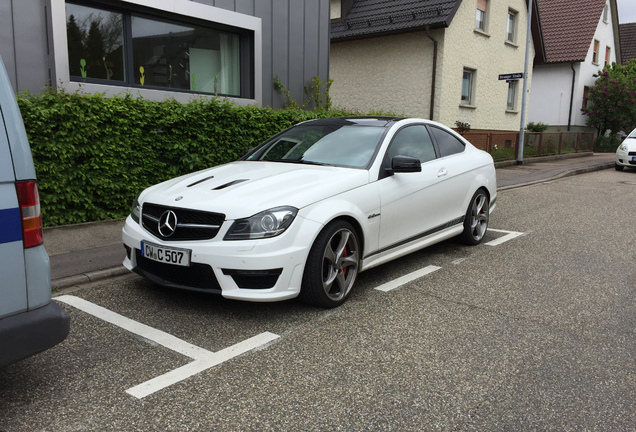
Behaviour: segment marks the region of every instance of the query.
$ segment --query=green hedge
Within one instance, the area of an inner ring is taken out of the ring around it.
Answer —
[[[31,146],[38,178],[42,211],[45,226],[52,226],[121,218],[126,216],[136,195],[148,186],[173,177],[234,160],[270,136],[298,122],[313,118],[347,115],[343,112],[283,110],[255,107],[239,107],[231,103],[217,99],[200,99],[184,104],[171,100],[155,102],[129,96],[111,97],[50,91],[37,96],[25,94],[17,97]]]

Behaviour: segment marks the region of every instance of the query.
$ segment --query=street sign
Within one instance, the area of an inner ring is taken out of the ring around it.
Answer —
[[[502,74],[498,75],[498,79],[501,80],[516,80],[523,79],[523,73],[513,73],[509,74]]]

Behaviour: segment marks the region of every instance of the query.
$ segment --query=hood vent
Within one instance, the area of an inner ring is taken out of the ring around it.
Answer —
[[[244,182],[248,180],[249,179],[239,179],[233,181],[217,187],[211,190],[219,190],[224,189],[230,186]]]
[[[212,175],[213,176],[206,177],[191,184],[186,187],[191,187],[206,181],[211,179],[215,177]]]

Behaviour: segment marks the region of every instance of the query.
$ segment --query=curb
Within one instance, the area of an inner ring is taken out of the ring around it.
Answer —
[[[80,285],[127,274],[132,273],[122,266],[118,266],[112,268],[100,270],[72,276],[52,280],[52,288],[57,289],[66,288],[72,286]]]
[[[572,159],[576,158],[593,156],[595,154],[592,152],[583,152],[579,153],[572,153],[557,155],[550,155],[546,156],[532,157],[524,159],[522,165],[528,165],[536,163],[546,162],[559,160],[564,159]],[[496,168],[505,168],[511,166],[515,166],[519,165],[516,160],[503,160],[505,161],[494,162]]]
[[[613,168],[615,163],[616,162],[612,161],[601,164],[589,167],[585,167],[571,170],[564,172],[550,178],[537,180],[525,183],[520,184],[501,187],[496,190],[503,191],[537,184],[542,183],[548,182],[567,177],[592,172]]]

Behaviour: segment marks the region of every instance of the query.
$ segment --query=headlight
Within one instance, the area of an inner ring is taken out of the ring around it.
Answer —
[[[627,147],[628,148],[626,143],[622,143],[619,147],[620,150],[623,151],[627,151]]]
[[[277,207],[257,214],[249,218],[236,220],[232,225],[225,236],[224,240],[238,240],[257,239],[274,237],[284,232],[290,225],[294,219],[298,210],[292,207]]]
[[[140,219],[140,215],[141,207],[138,198],[140,197],[137,197],[134,201],[134,202],[131,208],[131,216],[133,220],[137,223],[139,223]]]

